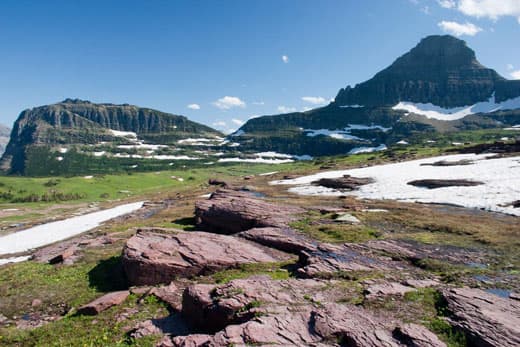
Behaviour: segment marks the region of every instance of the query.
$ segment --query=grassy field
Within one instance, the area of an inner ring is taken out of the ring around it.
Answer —
[[[135,233],[135,228],[142,226],[172,227],[190,230],[194,228],[193,208],[195,199],[215,188],[208,187],[207,180],[213,177],[229,181],[237,185],[251,185],[275,200],[303,206],[355,206],[359,204],[361,208],[386,209],[391,213],[351,212],[363,222],[357,226],[327,223],[333,216],[308,213],[292,226],[315,239],[330,242],[361,242],[372,239],[407,239],[429,244],[477,248],[489,251],[493,256],[485,270],[430,261],[420,265],[446,282],[458,284],[465,278],[471,278],[478,274],[507,276],[517,279],[520,262],[518,236],[519,218],[507,217],[500,218],[489,213],[476,214],[423,205],[392,202],[359,202],[337,198],[288,196],[285,186],[268,186],[268,181],[282,178],[284,174],[307,174],[325,168],[337,169],[444,154],[452,145],[425,145],[417,144],[382,152],[361,154],[347,157],[327,157],[310,161],[276,165],[231,164],[204,168],[128,174],[95,176],[89,180],[83,177],[46,177],[42,178],[0,177],[0,192],[11,192],[15,198],[33,194],[41,196],[52,190],[71,195],[77,194],[78,198],[67,201],[13,202],[8,199],[0,200],[0,226],[23,222],[29,224],[57,217],[61,218],[95,204],[106,207],[128,201],[143,200],[161,201],[169,197],[175,201],[172,205],[145,219],[137,216],[106,223],[91,233],[95,235],[107,234],[115,238],[115,242],[101,247],[84,249],[81,260],[72,265],[54,265],[26,262],[0,267],[0,313],[14,320],[31,322],[31,317],[61,317],[40,327],[20,328],[13,326],[0,327],[0,346],[153,346],[159,337],[155,336],[134,340],[127,334],[137,323],[147,319],[168,316],[167,306],[152,296],[144,300],[133,294],[121,305],[108,310],[95,317],[74,316],[74,309],[107,292],[128,287],[120,265],[121,250],[126,239]],[[436,306],[437,291],[424,290],[397,300],[389,300],[366,306],[374,309],[388,311],[405,321],[422,321],[452,346],[466,346],[465,341],[442,320],[442,314]],[[266,274],[275,279],[285,279],[293,276],[292,269],[295,259],[288,262],[245,266],[193,280],[204,283],[222,283],[256,274]],[[337,286],[345,289],[344,302],[363,304],[360,281],[338,278]],[[474,139],[490,135],[491,141],[502,134],[489,135],[485,132],[466,136]],[[258,174],[279,171],[275,176],[259,176]],[[257,175],[249,180],[242,179],[250,175]],[[18,209],[10,212],[4,209]]]

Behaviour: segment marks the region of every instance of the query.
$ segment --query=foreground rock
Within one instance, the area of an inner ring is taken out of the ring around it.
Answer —
[[[214,333],[173,337],[173,345],[178,346],[280,345],[285,346],[322,345],[336,345],[335,340],[351,346],[446,346],[435,335],[422,326],[412,324],[404,325],[390,318],[356,306],[333,303],[334,297],[324,295],[323,299],[331,302],[313,303],[313,295],[329,288],[331,283],[326,281],[300,280],[274,281],[263,276],[244,280],[236,280],[222,286],[204,285],[195,285],[185,291],[183,303],[183,315],[199,326],[207,329],[209,323],[212,330],[223,329]]]
[[[217,233],[232,234],[247,230],[252,228],[269,227],[275,227],[284,228],[297,219],[295,215],[305,212],[302,208],[285,205],[277,205],[263,200],[257,199],[249,193],[230,190],[221,189],[211,195],[210,199],[198,201],[196,205],[195,213],[198,226],[204,230]]]
[[[365,291],[365,296],[368,300],[372,300],[378,298],[386,296],[403,296],[407,293],[417,290],[415,288],[395,282],[383,282],[381,283],[376,283],[368,285]]]
[[[323,178],[319,180],[312,182],[312,184],[322,186],[327,188],[347,190],[351,191],[355,190],[364,185],[366,185],[374,182],[373,178],[361,178],[353,177],[349,175],[345,175],[340,178]]]
[[[231,324],[239,324],[250,320],[258,315],[277,311],[282,307],[287,306],[304,305],[310,303],[305,298],[309,298],[318,293],[326,290],[327,282],[314,280],[298,280],[294,279],[281,281],[272,280],[269,276],[254,276],[247,279],[234,280],[227,284],[219,286],[208,284],[199,284],[188,287],[183,293],[182,314],[196,327],[207,332],[216,332]]]
[[[275,262],[290,259],[287,254],[268,249],[236,237],[199,232],[187,232],[170,229],[154,229],[163,233],[155,232],[151,230],[139,230],[135,236],[128,240],[123,250],[123,266],[128,279],[131,285],[151,285],[167,283],[178,277],[189,277],[213,273],[224,269],[237,267],[242,264],[268,262]]]
[[[478,289],[462,288],[452,288],[443,290],[443,295],[447,303],[448,308],[452,315],[449,320],[451,324],[465,332],[471,346],[484,347],[496,346],[507,347],[520,346],[520,302],[514,300],[499,297]]]
[[[316,243],[307,238],[299,232],[289,228],[277,228],[270,227],[266,228],[255,228],[236,234],[239,236],[262,245],[266,246],[290,253],[298,254],[302,251],[311,251],[316,250]]]
[[[482,251],[452,246],[443,246],[429,245],[409,240],[371,240],[360,246],[371,251],[375,251],[390,256],[394,259],[398,259],[407,260],[413,263],[426,259],[434,259],[459,264],[469,264],[467,263],[479,264],[485,259],[489,258],[489,255]]]
[[[299,263],[302,267],[297,270],[299,276],[307,278],[313,278],[317,277],[324,278],[331,278],[337,276],[342,276],[361,271],[383,271],[387,272],[394,271],[410,270],[408,264],[398,261],[394,261],[390,258],[376,255],[369,251],[365,251],[359,246],[355,244],[331,245],[333,244],[320,244],[315,251],[310,252],[302,251],[300,254]]]
[[[433,189],[448,187],[467,187],[476,186],[484,184],[483,182],[467,180],[463,179],[424,179],[418,180],[411,181],[406,184],[411,185],[418,187]]]
[[[124,291],[112,292],[101,297],[79,308],[77,312],[78,315],[96,315],[114,306],[119,305],[124,302],[131,292],[126,290]]]

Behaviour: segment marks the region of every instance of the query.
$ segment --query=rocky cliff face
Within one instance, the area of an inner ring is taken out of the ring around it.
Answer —
[[[114,139],[114,135],[110,130],[136,133],[139,138],[151,143],[158,143],[169,144],[188,137],[214,137],[220,135],[219,132],[204,125],[193,122],[182,116],[170,114],[155,110],[131,105],[98,104],[76,99],[67,99],[59,103],[38,107],[26,110],[21,113],[14,125],[10,140],[0,163],[2,169],[15,173],[23,173],[27,149],[32,146],[44,145],[48,146],[78,144],[93,144]]]
[[[508,82],[492,69],[486,68],[479,63],[473,50],[466,46],[465,42],[451,36],[429,36],[421,41],[416,47],[396,60],[392,65],[377,74],[371,79],[352,88],[350,86],[340,90],[335,100],[339,105],[354,105],[377,106],[394,105],[401,101],[406,101],[420,103],[430,103],[447,108],[470,105],[489,99],[493,92],[497,92],[497,99],[502,99],[509,91]],[[498,83],[502,87],[497,91]]]
[[[0,154],[1,156],[4,152],[6,147],[9,140],[11,129],[5,126],[0,124]]]

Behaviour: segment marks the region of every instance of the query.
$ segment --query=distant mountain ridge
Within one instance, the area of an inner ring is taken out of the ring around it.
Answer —
[[[220,137],[221,133],[207,126],[189,120],[183,116],[170,114],[155,110],[131,105],[99,104],[77,99],[67,99],[59,103],[37,107],[23,111],[19,116],[14,125],[10,140],[0,163],[1,168],[11,173],[23,173],[25,169],[28,150],[35,146],[80,145],[103,143],[118,138],[112,131],[132,132],[148,143],[170,144],[189,137]]]
[[[9,140],[11,129],[6,126],[0,124],[0,157],[4,152],[6,147]]]
[[[340,89],[335,99],[327,106],[303,112],[258,117],[250,120],[232,137],[246,148],[280,151],[291,154],[330,155],[374,150],[419,133],[489,128],[520,124],[520,80],[507,80],[495,71],[479,63],[473,50],[468,47],[464,41],[448,35],[434,35],[422,39],[419,44],[369,80],[354,86]],[[373,125],[384,127],[389,130],[382,131]]]

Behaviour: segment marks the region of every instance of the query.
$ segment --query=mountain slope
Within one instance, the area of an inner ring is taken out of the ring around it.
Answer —
[[[23,174],[26,170],[29,152],[35,148],[52,148],[61,145],[63,154],[72,145],[83,146],[87,145],[92,146],[114,142],[131,146],[140,138],[140,143],[169,145],[190,137],[200,137],[217,138],[222,134],[204,125],[193,122],[182,116],[174,115],[146,108],[142,108],[131,105],[97,104],[86,101],[67,99],[60,103],[38,107],[26,110],[21,113],[14,125],[10,140],[0,164],[3,169],[16,174]]]
[[[4,152],[6,147],[9,140],[11,129],[5,126],[0,124],[0,154],[1,156]]]
[[[250,120],[234,134],[233,139],[241,143],[244,148],[281,151],[296,154],[323,155],[376,150],[418,133],[488,128],[520,124],[520,81],[507,80],[491,69],[485,67],[476,60],[475,52],[468,47],[464,41],[446,35],[426,37],[414,48],[369,80],[352,87],[342,88],[332,103],[327,106],[309,111],[255,118]]]

